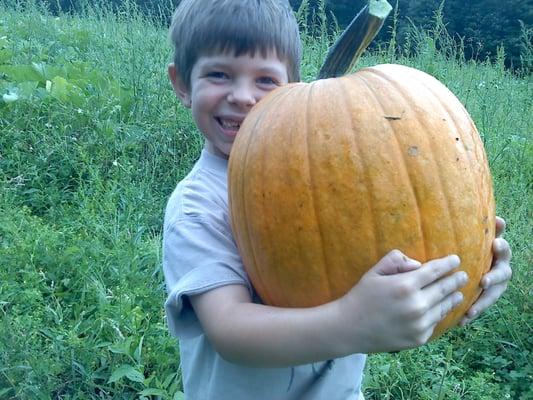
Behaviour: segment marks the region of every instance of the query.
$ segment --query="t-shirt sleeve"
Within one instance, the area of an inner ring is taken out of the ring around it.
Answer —
[[[166,227],[163,237],[163,265],[168,295],[165,307],[170,332],[174,335],[182,338],[193,337],[203,333],[198,320],[188,300],[188,296],[200,294],[219,287],[231,284],[240,284],[245,285],[252,295],[252,288],[244,269],[229,227],[208,220],[199,216],[188,216],[174,221]]]

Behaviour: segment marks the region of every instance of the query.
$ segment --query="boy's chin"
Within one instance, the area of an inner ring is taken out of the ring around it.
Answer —
[[[210,153],[216,156],[226,159],[228,159],[233,145],[233,142],[229,143],[215,144],[213,142],[209,141],[206,140],[205,147],[206,150]]]

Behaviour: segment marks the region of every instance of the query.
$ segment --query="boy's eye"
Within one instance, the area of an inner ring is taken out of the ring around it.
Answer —
[[[228,77],[229,76],[225,73],[220,71],[214,71],[206,73],[206,77],[211,78],[217,80],[227,79]]]
[[[265,77],[258,78],[257,82],[262,85],[273,86],[278,86],[278,84],[276,80],[270,77]]]

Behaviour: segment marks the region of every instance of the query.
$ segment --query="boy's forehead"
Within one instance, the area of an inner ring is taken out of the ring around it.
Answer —
[[[278,57],[275,52],[268,52],[265,56],[259,52],[252,54],[246,54],[236,55],[232,52],[225,52],[221,53],[216,53],[203,55],[198,58],[196,62],[196,66],[201,68],[215,66],[225,66],[238,65],[246,63],[253,62],[258,69],[269,70],[276,72],[283,73],[287,73],[287,67],[286,62]]]

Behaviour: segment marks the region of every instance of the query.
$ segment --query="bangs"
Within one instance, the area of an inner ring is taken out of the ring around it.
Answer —
[[[243,55],[254,56],[258,54],[265,58],[273,52],[279,60],[286,64],[290,81],[298,81],[300,77],[299,65],[301,58],[301,44],[297,22],[287,0],[182,0],[174,15],[169,35],[175,48],[174,61],[185,84],[190,87],[190,73],[195,62],[201,57],[221,53],[232,54],[237,57]]]
[[[262,57],[266,57],[268,53],[275,50],[277,56],[281,59],[285,59],[290,52],[289,45],[284,37],[291,37],[291,35],[283,35],[284,29],[276,24],[269,25],[268,27],[264,20],[228,18],[228,20],[237,21],[229,25],[223,16],[210,20],[209,29],[200,29],[197,36],[196,41],[197,45],[193,51],[198,55],[211,55],[215,53],[231,53],[235,56],[248,55],[254,56],[258,52]]]

